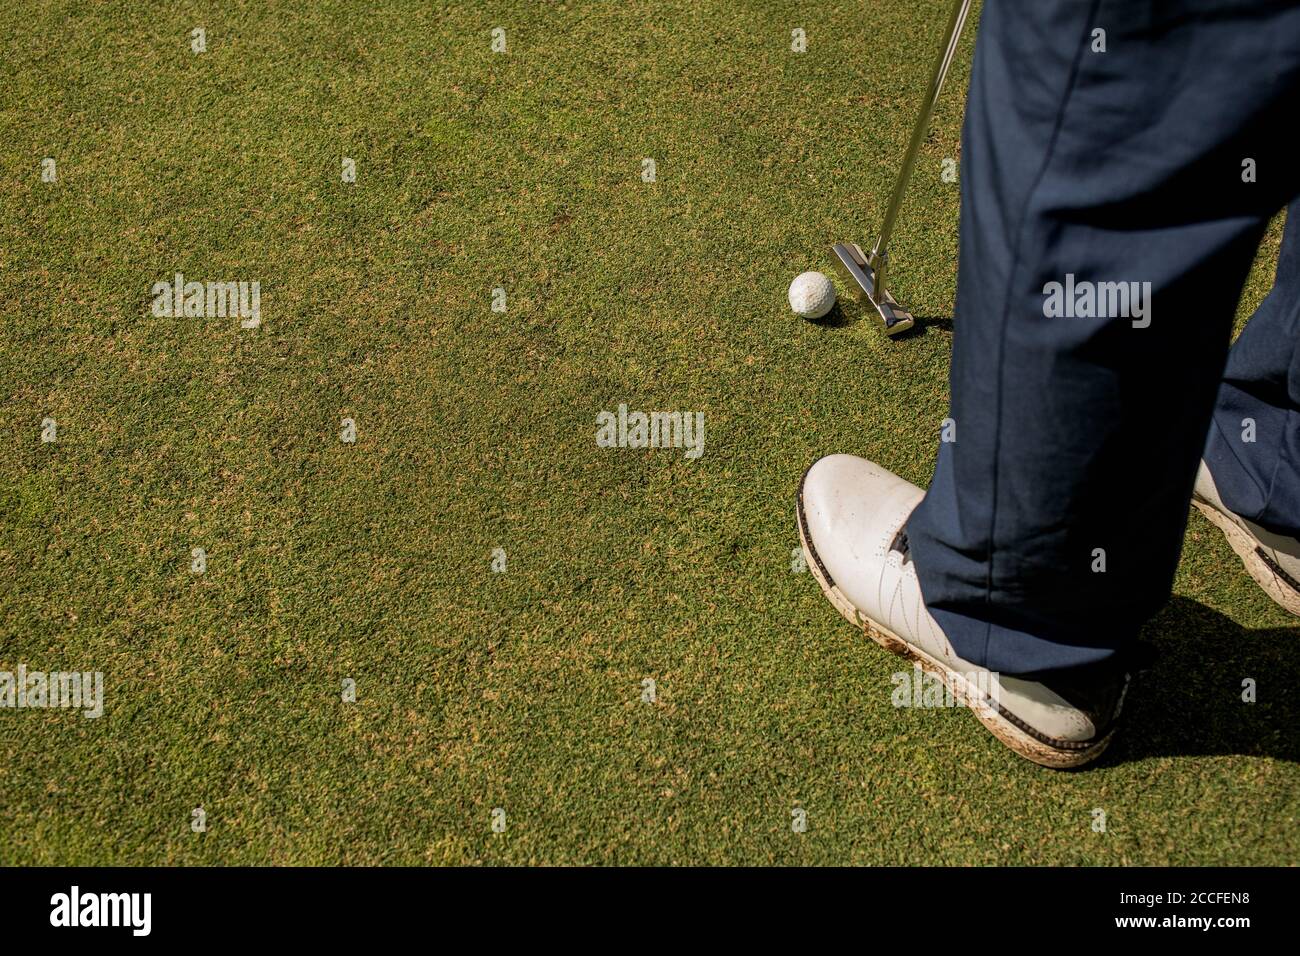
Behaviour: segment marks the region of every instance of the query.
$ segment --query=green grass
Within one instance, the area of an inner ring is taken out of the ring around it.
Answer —
[[[0,668],[103,670],[107,714],[0,710],[0,863],[242,863],[1295,863],[1298,849],[1297,629],[1244,575],[1219,533],[1194,516],[1174,600],[1148,631],[1165,658],[1131,703],[1134,727],[1099,768],[1058,774],[1019,761],[962,711],[895,711],[889,677],[900,665],[841,622],[807,574],[791,573],[794,485],[808,462],[829,451],[855,451],[926,484],[946,403],[950,332],[943,326],[896,344],[863,325],[821,326],[794,319],[784,303],[790,277],[828,264],[828,241],[869,238],[902,151],[946,2],[870,3],[868,44],[861,2],[461,3],[4,3],[0,32]],[[898,294],[920,317],[952,316],[958,189],[939,178],[941,159],[956,156],[973,31],[968,31],[892,246]],[[705,455],[595,448],[595,413],[619,404],[707,413]],[[193,279],[261,281],[263,327],[243,332],[235,319],[155,319],[149,288],[178,270]],[[1248,283],[1243,318],[1268,289],[1280,235],[1275,222]],[[1242,677],[1260,682],[1256,705],[1239,702]],[[809,52],[789,53],[791,28],[807,29]],[[208,573],[189,573],[194,546],[208,549]],[[208,53],[190,52],[189,30],[207,28]],[[507,29],[508,53],[490,52],[492,27]],[[58,420],[58,443],[39,442],[44,417]],[[357,443],[339,441],[341,418],[357,420]],[[342,157],[357,160],[358,182],[340,182]],[[40,182],[44,156],[57,160],[58,183]],[[791,832],[793,807],[808,810],[808,832]],[[508,552],[507,573],[490,572],[493,547]],[[658,682],[658,704],[640,702],[645,677]],[[357,703],[339,700],[344,677],[358,681]],[[490,310],[496,285],[508,289],[507,313]],[[642,158],[656,159],[658,182],[640,180]],[[209,814],[206,834],[188,827],[196,806]],[[507,831],[491,833],[492,808],[507,810]],[[1107,833],[1092,832],[1092,809],[1107,811]]]

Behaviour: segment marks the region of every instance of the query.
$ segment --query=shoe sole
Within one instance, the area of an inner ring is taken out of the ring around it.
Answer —
[[[1209,503],[1194,498],[1192,503],[1208,520],[1222,531],[1231,547],[1240,559],[1248,573],[1267,595],[1280,606],[1294,615],[1300,616],[1300,583],[1296,582],[1266,554],[1255,538],[1242,528],[1230,517]]]
[[[825,596],[846,620],[863,631],[871,640],[889,652],[919,664],[923,670],[937,677],[977,718],[997,739],[1016,754],[1036,764],[1055,769],[1077,768],[1096,760],[1107,749],[1117,730],[1114,726],[1106,735],[1082,749],[1064,749],[1055,747],[1028,734],[1009,720],[958,672],[951,670],[947,665],[860,612],[829,579],[816,552],[809,542],[805,528],[801,484],[798,502],[798,520],[801,545],[806,564]]]

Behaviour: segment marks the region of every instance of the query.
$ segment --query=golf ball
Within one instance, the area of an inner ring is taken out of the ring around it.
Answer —
[[[816,319],[825,316],[835,304],[836,296],[834,285],[826,275],[815,271],[807,271],[796,276],[789,289],[788,298],[792,310],[798,315],[807,319]]]

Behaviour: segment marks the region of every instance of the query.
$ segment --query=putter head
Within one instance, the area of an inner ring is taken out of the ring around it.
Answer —
[[[856,243],[838,243],[832,249],[834,266],[854,298],[865,298],[875,310],[886,335],[893,337],[913,327],[914,323],[913,316],[902,308],[885,288],[879,298],[875,291],[875,273],[866,255]]]

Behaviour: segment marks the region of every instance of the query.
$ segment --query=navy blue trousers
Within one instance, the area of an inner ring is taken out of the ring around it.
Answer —
[[[1226,505],[1275,531],[1300,534],[1300,201],[1291,207],[1275,288],[1229,352],[1232,320],[1246,276],[1269,219],[1300,194],[1300,154],[1291,150],[1300,116],[1300,4],[1258,0],[986,0],[979,28],[963,135],[959,264],[951,377],[951,428],[941,443],[930,489],[907,526],[925,601],[961,657],[1007,674],[1026,674],[1101,662],[1116,655],[1168,598],[1181,549],[1197,462],[1205,453]]]

